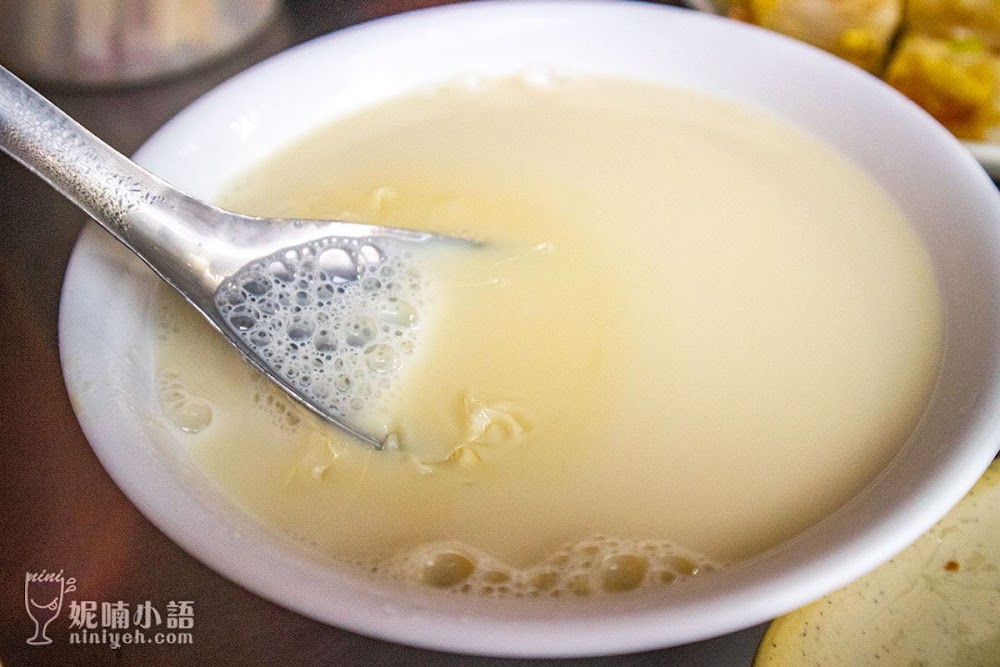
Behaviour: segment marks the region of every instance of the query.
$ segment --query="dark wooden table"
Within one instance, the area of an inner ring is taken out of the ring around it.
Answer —
[[[63,384],[58,353],[57,316],[63,274],[76,237],[85,219],[83,214],[6,156],[0,154],[0,663],[7,667],[27,665],[287,665],[527,665],[553,662],[472,658],[414,649],[360,636],[312,621],[262,599],[208,569],[175,545],[137,511],[105,473],[78,427]],[[363,20],[441,2],[414,0],[288,0],[282,14],[246,48],[213,64],[157,84],[117,90],[60,90],[40,86],[41,90],[80,122],[125,154],[131,154],[162,123],[210,88],[254,63],[295,43]],[[69,599],[113,604],[122,600],[133,609],[146,600],[165,617],[171,601],[195,601],[190,645],[70,645]],[[674,649],[597,659],[556,661],[556,665],[671,665],[748,667],[764,628],[760,627],[713,640]],[[37,647],[26,643],[35,628],[25,609],[25,574],[43,570],[75,577],[77,587],[47,631],[54,643]]]

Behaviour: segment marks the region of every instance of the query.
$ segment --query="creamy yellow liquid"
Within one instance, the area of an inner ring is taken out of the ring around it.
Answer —
[[[516,78],[444,87],[394,101],[326,128],[239,178],[220,203],[259,215],[347,218],[475,237],[488,243],[483,251],[448,254],[431,267],[435,294],[416,319],[421,337],[405,363],[398,398],[384,401],[385,425],[398,439],[399,451],[375,452],[356,444],[289,403],[177,301],[163,297],[158,362],[165,414],[208,475],[251,514],[339,559],[440,587],[497,594],[588,594],[657,584],[751,557],[794,536],[850,499],[891,459],[918,421],[935,378],[941,342],[936,288],[926,251],[894,205],[861,171],[815,140],[758,112],[700,95],[632,82],[570,78],[535,85]]]

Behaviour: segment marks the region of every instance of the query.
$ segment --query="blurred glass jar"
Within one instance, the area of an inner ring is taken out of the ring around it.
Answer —
[[[0,0],[0,63],[24,77],[40,81],[87,85],[112,85],[142,82],[181,72],[234,49],[249,39],[275,15],[280,0]]]

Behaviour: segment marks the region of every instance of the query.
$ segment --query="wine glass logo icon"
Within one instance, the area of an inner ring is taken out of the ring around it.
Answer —
[[[29,645],[46,645],[52,643],[52,639],[48,637],[46,633],[49,625],[58,616],[61,611],[65,594],[76,591],[76,579],[72,577],[64,577],[63,570],[56,572],[50,572],[43,570],[39,572],[27,572],[25,576],[25,584],[24,591],[26,611],[34,623],[35,629],[33,636],[26,640]]]

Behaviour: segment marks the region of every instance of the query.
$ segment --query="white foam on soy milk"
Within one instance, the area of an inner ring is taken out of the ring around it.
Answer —
[[[349,219],[475,238],[484,242],[476,253],[448,252],[417,268],[397,266],[386,276],[374,261],[360,280],[340,283],[311,256],[278,258],[236,283],[227,314],[266,352],[268,334],[243,316],[275,303],[287,310],[278,331],[297,345],[273,351],[287,364],[322,368],[326,393],[344,411],[368,404],[398,448],[376,453],[304,411],[248,366],[180,301],[165,292],[159,303],[157,364],[164,417],[182,447],[234,502],[263,523],[361,572],[461,595],[573,599],[674,585],[762,553],[815,524],[851,498],[887,464],[916,425],[933,385],[941,346],[937,293],[928,255],[894,203],[859,169],[805,134],[739,105],[645,83],[536,74],[455,83],[387,103],[323,129],[236,180],[221,204],[259,216]],[[376,290],[371,314],[345,309],[336,289],[367,289]]]
[[[411,247],[390,238],[350,238],[330,237],[285,250],[247,265],[220,286],[215,298],[216,307],[225,321],[254,354],[320,408],[382,442],[389,434],[382,406],[394,396],[405,360],[415,351],[417,326],[427,289]]]
[[[368,569],[374,573],[383,571],[397,579],[418,582],[429,587],[456,593],[506,598],[541,597],[586,597],[662,586],[715,570],[717,565],[705,558],[665,541],[632,541],[596,536],[566,546],[529,567],[516,568],[459,542],[431,543],[400,553],[391,561],[368,564]]]

